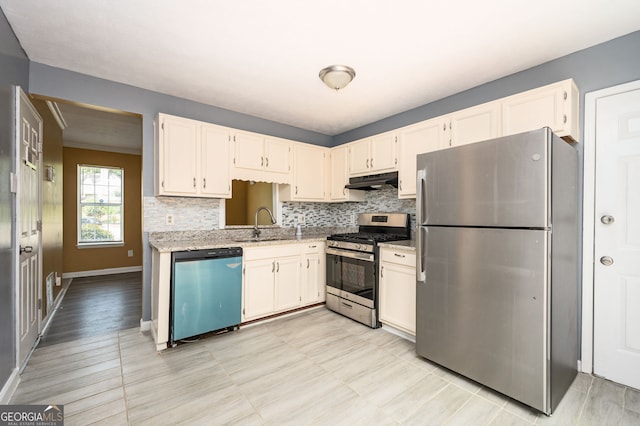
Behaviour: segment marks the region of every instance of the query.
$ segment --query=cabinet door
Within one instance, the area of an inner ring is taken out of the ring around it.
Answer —
[[[349,179],[348,175],[347,152],[347,148],[344,146],[331,149],[330,156],[331,183],[330,192],[330,199],[336,201],[342,201],[348,199],[348,191],[345,187]]]
[[[504,136],[537,129],[548,126],[557,134],[562,137],[568,136],[575,141],[578,137],[577,125],[574,130],[573,123],[578,121],[573,117],[577,114],[577,89],[571,79],[565,81],[535,89],[506,98],[502,102],[502,132]]]
[[[273,313],[274,309],[274,283],[275,263],[273,259],[261,259],[259,260],[249,261],[245,262],[244,268],[243,297],[244,301],[243,312],[245,321],[269,315]]]
[[[416,298],[415,267],[385,262],[382,262],[380,269],[380,297],[379,301],[380,313],[380,321],[403,330],[411,334],[415,335],[416,316]]]
[[[294,146],[294,169],[293,198],[298,200],[317,201],[323,201],[325,193],[324,182],[325,184],[325,148],[315,146],[306,144],[299,143]]]
[[[395,132],[393,133],[387,133],[375,136],[371,140],[371,146],[370,151],[371,155],[370,162],[370,169],[372,173],[376,173],[395,170],[397,166],[397,156],[396,152],[397,142],[397,137]]]
[[[290,256],[286,257],[275,258],[275,310],[278,311],[294,308],[300,306],[300,256]]]
[[[264,140],[263,136],[251,133],[238,131],[234,135],[234,158],[233,162],[235,167],[257,170],[262,170],[265,163],[264,152]]]
[[[352,176],[370,174],[370,140],[366,139],[348,144],[349,154],[349,175]]]
[[[332,201],[364,201],[364,191],[346,189],[345,186],[349,183],[348,162],[348,147],[345,145],[333,148],[330,150],[330,162],[329,166],[330,174],[330,192],[329,196]]]
[[[479,106],[470,108],[454,113],[449,116],[449,123],[450,139],[449,146],[457,146],[480,141],[494,138],[500,136],[501,129],[499,124],[500,116],[500,102],[491,102]]]
[[[416,158],[418,154],[434,151],[442,147],[444,143],[444,137],[443,127],[446,125],[444,120],[440,119],[433,119],[401,130],[399,134],[399,152],[398,173],[399,179],[398,198],[415,198],[416,194],[416,168],[417,170]]]
[[[321,257],[325,254],[316,253],[311,254],[304,254],[302,260],[302,274],[303,276],[301,288],[301,301],[303,305],[317,303],[323,300],[324,288],[321,288],[321,284],[325,284],[323,278],[325,273],[320,270],[321,266]]]
[[[195,195],[198,190],[197,185],[198,163],[197,159],[198,139],[198,122],[171,116],[161,116],[161,121],[160,153],[159,164],[161,172],[159,195]]]
[[[291,142],[284,140],[266,137],[265,139],[264,152],[265,159],[264,164],[265,169],[271,172],[280,173],[289,173],[291,169]]]
[[[229,130],[222,127],[210,125],[202,125],[200,130],[201,136],[201,186],[200,190],[203,195],[227,198],[231,197],[230,162],[230,151]]]

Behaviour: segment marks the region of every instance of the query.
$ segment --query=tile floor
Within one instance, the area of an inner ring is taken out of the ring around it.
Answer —
[[[156,354],[151,337],[134,328],[36,349],[25,371],[11,403],[64,403],[65,425],[140,425],[198,424],[285,425],[379,425],[519,425],[542,424],[569,425],[640,425],[640,392],[602,379],[580,374],[551,418],[541,415],[490,390],[416,357],[412,343],[382,329],[372,330],[323,308],[243,328],[234,332],[206,338]]]

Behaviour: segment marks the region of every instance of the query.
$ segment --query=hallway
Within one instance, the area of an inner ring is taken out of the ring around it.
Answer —
[[[71,283],[64,297],[49,326],[42,336],[38,347],[42,347],[95,336],[115,331],[139,327],[140,323],[142,307],[142,272],[137,272],[121,274],[76,278]]]

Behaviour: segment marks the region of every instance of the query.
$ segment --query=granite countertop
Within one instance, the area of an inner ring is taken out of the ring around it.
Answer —
[[[410,240],[392,241],[379,243],[379,246],[382,247],[393,248],[415,250],[415,240]]]
[[[327,236],[338,231],[344,231],[344,228],[314,227],[303,228],[302,236],[296,237],[294,228],[280,227],[267,227],[263,228],[262,238],[256,240],[252,238],[252,228],[243,227],[239,229],[231,228],[222,230],[202,231],[187,231],[150,233],[149,245],[160,252],[171,252],[230,247],[239,247],[243,248],[298,243],[325,241]]]
[[[160,252],[168,252],[185,251],[229,247],[242,247],[242,248],[263,246],[288,244],[302,242],[325,241],[326,235],[319,236],[317,235],[304,235],[301,237],[284,237],[272,240],[269,236],[262,240],[256,241],[241,241],[232,239],[210,240],[206,239],[198,240],[191,239],[187,240],[163,241],[150,241],[151,246]]]

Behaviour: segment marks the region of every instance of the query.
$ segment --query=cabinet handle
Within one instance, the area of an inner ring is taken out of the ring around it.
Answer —
[[[366,162],[366,167],[368,170],[369,166],[369,159],[367,159]]]
[[[276,262],[276,273],[280,272],[279,271],[279,262]]]
[[[295,195],[299,194],[298,193],[298,188],[296,184],[295,189]]]
[[[402,258],[405,258],[405,255],[404,254],[394,253],[394,256]]]
[[[373,168],[373,157],[370,162],[371,168]]]
[[[346,188],[343,187],[343,195],[346,195]]]
[[[193,187],[196,188],[196,179],[194,176],[193,181]]]
[[[403,190],[402,185],[402,180],[400,180],[399,183],[399,188],[401,192]]]
[[[272,274],[275,270],[275,261],[273,261],[272,264]]]
[[[566,113],[563,117],[563,123],[566,124],[567,122],[567,117]]]
[[[265,159],[265,163],[267,164],[265,164],[268,169],[269,165],[269,160],[267,156]]]
[[[311,260],[307,259],[307,269],[309,269],[310,265],[310,261]]]
[[[384,274],[383,275],[384,267],[385,266],[381,266],[380,277],[383,278]]]
[[[566,91],[563,91],[563,99],[566,100],[568,96]]]
[[[261,157],[261,167],[265,166],[264,165],[264,157]]]
[[[309,245],[309,248],[317,248],[317,245]]]
[[[207,189],[206,188],[206,178],[203,178],[203,188]]]

